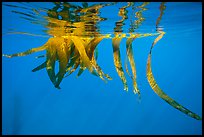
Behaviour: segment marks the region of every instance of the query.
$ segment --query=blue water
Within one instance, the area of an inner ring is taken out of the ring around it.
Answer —
[[[34,73],[30,71],[44,61],[44,58],[36,59],[36,56],[44,54],[46,52],[37,53],[23,57],[10,58],[2,57],[2,135],[31,134],[31,135],[48,134],[94,134],[105,135],[109,134],[148,135],[156,134],[177,135],[202,135],[202,121],[195,120],[179,111],[168,104],[156,95],[149,85],[146,76],[146,66],[148,54],[152,43],[157,36],[137,38],[133,43],[133,47],[137,73],[137,80],[139,88],[141,92],[141,100],[132,92],[133,88],[131,79],[127,76],[129,91],[125,92],[121,81],[116,72],[113,62],[112,43],[111,39],[104,39],[98,46],[99,53],[98,62],[104,72],[109,74],[114,79],[105,83],[99,78],[90,74],[86,69],[80,77],[76,78],[77,72],[64,79],[60,85],[61,89],[56,89],[52,84],[45,69]],[[152,57],[152,71],[157,82],[163,91],[182,105],[201,116],[202,116],[202,57],[202,3],[179,3],[171,2],[166,4],[166,9],[160,23],[166,33],[162,39],[157,43],[153,50]],[[30,32],[36,34],[46,35],[42,30],[46,29],[37,24],[33,24],[26,20],[11,12],[14,8],[2,5],[2,27],[3,32],[2,43],[2,53],[6,54],[10,54],[24,51],[31,48],[43,45],[49,38],[35,36],[11,34],[6,34],[7,31],[12,28],[16,31]],[[155,26],[156,20],[159,15],[159,7],[160,3],[150,3],[147,10],[143,14],[146,19],[138,31],[152,33],[155,31]],[[118,8],[126,3],[120,3],[112,8],[102,9],[101,15],[109,19],[104,23],[101,22],[101,29],[105,32],[113,31],[115,21],[122,19],[118,15]],[[126,52],[125,45],[126,39],[123,39],[120,45],[121,49],[121,57],[124,65],[124,61]],[[51,3],[34,3],[33,5],[52,7]],[[17,3],[8,3],[14,5]],[[128,28],[128,25],[123,26]]]

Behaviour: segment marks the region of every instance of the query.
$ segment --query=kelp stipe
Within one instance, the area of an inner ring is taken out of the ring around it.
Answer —
[[[137,82],[136,65],[134,60],[133,47],[133,41],[138,38],[153,36],[157,36],[153,42],[148,56],[146,76],[151,87],[156,94],[172,106],[185,114],[197,120],[201,120],[201,117],[179,104],[160,89],[153,76],[151,68],[151,62],[152,50],[155,45],[165,34],[165,33],[159,25],[165,10],[166,9],[165,2],[161,3],[159,8],[160,10],[160,14],[156,21],[156,33],[137,33],[134,31],[141,26],[145,20],[143,12],[147,10],[146,6],[151,3],[145,2],[138,6],[132,2],[127,2],[127,5],[120,8],[119,9],[118,15],[123,18],[115,22],[114,33],[101,34],[97,23],[107,19],[98,16],[100,8],[117,4],[118,3],[98,4],[90,6],[85,2],[80,6],[65,2],[63,3],[55,1],[53,9],[31,9],[32,14],[13,11],[13,13],[25,16],[24,18],[34,23],[42,25],[49,30],[45,32],[51,36],[45,44],[39,47],[28,50],[24,52],[8,55],[3,53],[3,56],[10,58],[14,57],[25,56],[37,52],[45,50],[47,54],[39,56],[35,58],[46,58],[44,62],[31,71],[35,72],[45,68],[52,84],[57,88],[60,89],[60,84],[64,78],[75,72],[79,68],[77,76],[81,75],[86,68],[92,74],[100,78],[104,81],[113,79],[109,75],[104,73],[97,62],[97,46],[105,39],[111,39],[113,52],[113,61],[116,71],[122,82],[125,91],[128,91],[127,80],[125,76],[125,71],[130,76],[133,86],[133,92],[141,98],[141,94]],[[123,30],[124,23],[128,18],[128,12],[127,8],[132,8],[133,13],[131,14],[138,19],[133,21],[130,17],[130,24],[129,33],[124,33]],[[120,43],[123,38],[126,38],[126,48],[125,69],[123,68],[122,64]],[[46,36],[24,32],[10,32],[6,34],[21,34],[26,35],[48,37]],[[36,17],[33,15],[40,16],[48,22],[46,23],[41,21],[37,22]],[[59,63],[59,71],[55,74],[55,64],[57,60]],[[40,12],[45,12],[48,16],[41,15]],[[128,70],[127,63],[129,62],[131,71]],[[6,6],[13,6],[9,4],[3,4]],[[23,8],[22,6],[17,8]]]

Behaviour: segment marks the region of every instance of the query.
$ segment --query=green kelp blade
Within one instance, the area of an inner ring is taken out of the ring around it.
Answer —
[[[44,62],[40,65],[33,69],[32,72],[35,72],[40,70],[44,68],[46,68],[46,61]]]
[[[67,66],[66,72],[67,72],[69,73],[64,76],[65,77],[66,77],[73,73],[78,67],[80,64],[81,60],[79,52],[77,49],[77,47],[76,49],[73,43],[73,47],[71,49],[70,60]]]
[[[78,62],[76,61],[80,59],[76,57],[74,58],[72,58],[68,64],[66,69],[66,73],[67,72]]]
[[[56,46],[57,50],[57,55],[59,62],[59,71],[57,75],[57,80],[55,86],[57,88],[59,88],[59,86],[63,78],[65,73],[66,73],[66,68],[69,58],[69,45],[71,44],[71,40],[70,39],[66,39],[66,42],[64,42],[64,38],[59,38],[58,42],[63,44]]]
[[[137,85],[136,78],[136,70],[134,58],[133,53],[132,47],[132,43],[135,38],[128,38],[126,42],[126,50],[129,62],[130,62],[130,64],[133,76],[132,78],[133,82],[134,91],[135,95],[137,93],[140,97],[140,92]]]
[[[37,58],[35,59],[46,57],[46,55],[40,55],[34,58]]]
[[[156,82],[153,75],[151,68],[151,56],[152,50],[155,44],[162,38],[165,33],[164,32],[160,32],[160,35],[156,38],[151,47],[150,52],[148,56],[147,65],[147,73],[146,71],[148,81],[151,87],[156,94],[165,101],[172,106],[177,109],[191,117],[197,119],[197,120],[201,120],[202,118],[196,114],[192,112],[178,103],[167,95],[167,94],[162,91]]]
[[[98,58],[98,53],[99,55],[98,50],[98,49],[97,46],[94,52],[94,54],[96,61]]]
[[[127,81],[126,80],[122,66],[121,62],[120,55],[119,45],[122,38],[118,38],[116,37],[112,39],[113,49],[113,54],[114,64],[117,72],[120,78],[121,79],[124,86],[124,90],[128,91]]]
[[[55,40],[53,39],[48,40],[50,41],[50,45],[47,47],[46,58],[47,56],[46,65],[46,69],[49,77],[51,81],[55,86],[56,83],[55,68],[55,61],[57,60],[56,55],[56,45],[54,44],[57,44]]]
[[[70,70],[71,69],[68,73],[68,75],[67,73],[65,77],[69,76],[71,74],[77,69],[80,64],[80,59],[78,57],[77,60],[73,62],[74,64],[74,68],[72,70],[70,66]]]
[[[80,68],[78,72],[77,77],[78,77],[83,73],[86,68],[87,67],[84,67],[83,63],[82,65],[81,63]]]
[[[71,36],[71,38],[75,46],[79,52],[81,58],[84,64],[89,70],[91,73],[93,70],[91,62],[88,57],[85,50],[85,45],[83,43],[82,39],[79,37],[75,36]]]
[[[153,76],[151,68],[151,54],[149,54],[147,64],[147,78],[150,85],[154,92],[161,98],[169,104],[175,108],[188,115],[189,116],[198,120],[201,120],[202,118],[196,114],[192,112],[178,103],[167,95],[167,94],[162,91],[156,82]]]
[[[73,61],[73,56],[75,55],[73,51],[74,51],[73,41],[72,43],[71,39],[66,39],[68,38],[64,39],[64,45],[62,45],[63,47],[62,46],[63,50],[63,53],[62,53],[64,57],[65,53],[66,55],[67,61],[66,61],[67,63],[65,69],[64,75],[65,75],[65,73],[69,71],[74,64],[74,63],[76,59]],[[59,71],[56,76],[58,78],[61,73],[60,71]],[[60,56],[60,52],[58,52],[58,56]],[[62,52],[60,48],[59,50],[58,48],[58,50]],[[62,76],[65,77],[66,77],[66,76]]]

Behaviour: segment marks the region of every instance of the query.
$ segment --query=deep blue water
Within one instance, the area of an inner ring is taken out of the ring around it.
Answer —
[[[141,93],[141,101],[138,101],[138,96],[133,93],[132,81],[126,74],[129,88],[128,93],[123,90],[123,85],[116,72],[113,62],[112,43],[111,39],[104,39],[98,46],[99,53],[98,62],[104,72],[109,74],[113,79],[107,83],[103,82],[100,78],[92,75],[86,70],[80,77],[76,78],[77,72],[64,79],[60,85],[61,89],[59,90],[54,87],[50,81],[45,69],[34,73],[30,71],[45,60],[44,58],[36,59],[35,57],[46,52],[32,54],[28,56],[22,57],[10,58],[2,57],[2,134],[6,135],[15,134],[132,134],[142,135],[161,134],[202,135],[202,121],[195,120],[179,111],[168,104],[156,95],[149,85],[146,76],[146,67],[147,59],[150,47],[156,36],[135,39],[133,43],[134,54],[137,72],[137,80]],[[152,61],[152,71],[157,82],[163,91],[182,105],[201,116],[202,116],[202,49],[202,3],[177,3],[171,2],[166,4],[166,9],[160,23],[166,33],[162,39],[157,43],[153,50]],[[17,31],[30,32],[30,33],[46,35],[42,30],[46,29],[37,24],[33,24],[11,12],[14,8],[2,5],[2,27],[3,32],[2,43],[2,53],[6,54],[10,54],[24,51],[31,48],[43,45],[49,38],[43,37],[14,34],[5,34],[11,27]],[[159,3],[150,3],[147,10],[143,14],[146,19],[138,30],[141,33],[154,33],[156,20],[159,15]],[[122,18],[118,16],[118,8],[126,3],[120,3],[112,7],[106,7],[101,10],[101,15],[109,19],[101,23],[101,30],[104,32],[113,32],[114,22]],[[124,38],[120,44],[123,67],[126,52],[125,45],[126,39]],[[52,7],[52,4],[46,3],[34,3],[33,5]],[[17,3],[8,3],[14,5]],[[128,25],[123,26],[128,28]]]

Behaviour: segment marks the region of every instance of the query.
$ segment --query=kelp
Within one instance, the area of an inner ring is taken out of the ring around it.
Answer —
[[[148,56],[147,65],[147,71],[146,73],[148,81],[151,87],[156,94],[165,101],[172,106],[182,112],[193,118],[198,119],[196,120],[201,120],[202,118],[193,112],[186,108],[181,105],[175,101],[175,100],[170,97],[164,92],[163,92],[156,82],[156,80],[154,78],[151,67],[151,62],[152,50],[156,43],[163,37],[164,33],[165,32],[161,32],[161,33],[155,40],[152,45]]]
[[[134,59],[132,47],[132,43],[133,41],[136,37],[132,38],[128,38],[126,42],[126,50],[128,58],[131,68],[133,75],[134,76],[131,76],[133,82],[134,92],[135,94],[139,94],[140,96],[140,92],[137,85],[136,78],[136,68]]]
[[[151,62],[152,50],[159,40],[160,40],[164,37],[165,33],[159,25],[166,8],[165,2],[161,3],[159,8],[160,10],[160,14],[156,22],[156,33],[136,33],[135,30],[139,28],[145,20],[145,18],[142,13],[148,9],[146,7],[150,2],[145,2],[136,7],[136,3],[129,2],[124,6],[119,9],[118,15],[123,18],[115,22],[114,34],[101,34],[97,26],[99,22],[106,19],[98,16],[99,10],[104,7],[113,5],[118,3],[96,4],[91,6],[86,2],[82,3],[82,7],[80,6],[65,2],[63,3],[55,1],[53,9],[35,9],[31,8],[32,14],[15,11],[12,12],[28,17],[35,18],[35,12],[37,16],[41,16],[40,12],[46,12],[48,16],[42,16],[48,22],[45,27],[49,29],[45,32],[51,36],[45,44],[39,47],[33,48],[26,51],[9,55],[4,53],[3,56],[10,58],[24,56],[37,52],[46,50],[46,54],[35,57],[38,58],[46,58],[44,62],[32,70],[34,72],[44,69],[46,70],[50,80],[56,88],[60,89],[60,84],[63,79],[79,69],[77,76],[80,76],[87,69],[92,74],[100,78],[104,81],[113,79],[109,75],[103,72],[102,69],[97,62],[98,54],[97,47],[103,39],[112,39],[113,58],[115,69],[123,84],[125,91],[128,91],[128,87],[127,80],[125,76],[125,72],[122,65],[122,61],[120,52],[120,43],[123,38],[126,38],[126,48],[125,69],[128,75],[131,77],[133,85],[133,92],[141,97],[137,82],[136,65],[134,60],[133,47],[133,41],[138,38],[153,36],[157,36],[153,42],[148,56],[146,76],[149,83],[154,92],[162,99],[175,108],[189,116],[198,120],[202,118],[181,105],[171,98],[165,93],[163,92],[154,79],[151,67]],[[130,24],[129,33],[124,33],[122,28],[125,23],[123,22],[128,19],[128,12],[127,8],[129,8],[132,7],[136,20],[130,19]],[[44,35],[33,34],[22,32],[10,32],[7,34],[20,34],[36,36],[42,36]],[[55,74],[55,67],[57,60],[59,63],[59,71]],[[130,65],[131,73],[128,69],[128,61]],[[15,7],[9,4],[3,4],[6,6]],[[21,6],[16,6],[17,8],[21,8]],[[41,24],[44,25],[45,21]]]
[[[113,54],[114,64],[117,72],[120,78],[121,79],[124,86],[124,90],[128,91],[127,81],[126,80],[124,72],[122,66],[120,55],[119,45],[122,38],[118,38],[116,37],[112,39],[113,49]]]

